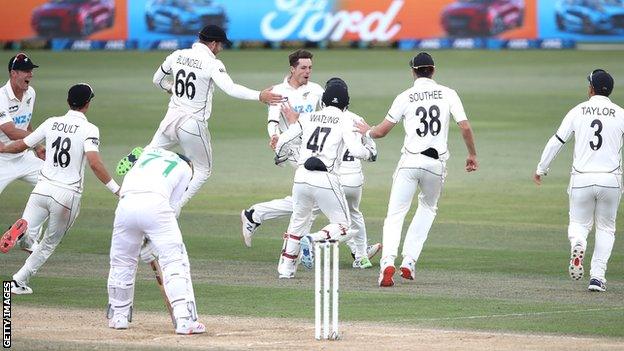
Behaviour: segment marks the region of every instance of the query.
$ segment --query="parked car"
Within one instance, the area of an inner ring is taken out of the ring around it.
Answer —
[[[525,8],[524,0],[459,0],[444,8],[441,18],[442,26],[449,35],[454,36],[467,36],[482,35],[487,36],[500,34],[502,32],[509,29],[522,26],[524,20]]]
[[[149,31],[160,31],[178,34],[199,32],[205,25],[212,24],[218,25],[225,29],[227,22],[227,18],[223,6],[216,4],[211,0],[151,0],[146,3],[145,19]]]
[[[115,5],[114,0],[52,0],[47,3],[35,8],[32,13],[31,24],[32,28],[36,31],[39,36],[47,37],[62,36],[87,36],[98,30],[106,28],[112,27],[114,23],[115,13]]]
[[[555,19],[557,27],[560,31],[581,32],[586,34],[609,33],[617,33],[624,30],[624,1],[620,0],[561,0],[557,2],[555,9]]]

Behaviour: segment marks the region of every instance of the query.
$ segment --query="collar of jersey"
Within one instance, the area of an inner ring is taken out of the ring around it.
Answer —
[[[591,99],[588,100],[598,100],[611,101],[610,98],[602,95],[595,95],[589,98]]]
[[[414,86],[424,84],[434,84],[436,83],[433,79],[422,77],[414,80]]]
[[[76,117],[81,118],[87,120],[87,119],[84,113],[74,110],[69,110],[66,115],[68,117]]]
[[[10,100],[14,100],[19,101],[16,97],[10,83],[10,80],[8,80],[5,86],[8,96]]]
[[[216,57],[212,51],[205,45],[201,43],[197,42],[198,43],[194,43],[192,46],[193,49],[197,49],[201,50],[205,52],[212,58],[216,58]]]
[[[305,88],[308,86],[308,83],[305,84],[300,86],[301,87],[295,88],[289,84],[288,80],[289,76],[286,76],[284,79],[283,83],[286,88],[293,90],[297,90]]]

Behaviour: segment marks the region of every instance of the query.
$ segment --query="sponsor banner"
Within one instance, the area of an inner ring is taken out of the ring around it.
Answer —
[[[373,1],[341,0],[341,9],[355,17],[360,14],[365,17],[370,16],[362,24],[365,28],[368,23],[376,22],[373,27],[379,39],[374,40],[384,40],[391,35],[394,40],[400,39],[458,37],[488,37],[511,38],[536,38],[537,33],[536,22],[536,0],[438,0],[416,1],[382,0]],[[357,33],[346,33],[344,39],[361,40],[367,40]]]
[[[624,0],[594,0],[590,1],[570,0],[559,0],[547,1],[541,0],[539,4],[539,35],[543,38],[563,38],[586,42],[624,42]]]
[[[562,38],[578,41],[624,42],[624,0],[367,0],[89,0],[21,0],[11,5],[11,13],[0,21],[0,41],[41,40],[56,38],[68,38],[74,40],[136,40],[142,49],[156,41],[181,40],[194,40],[199,30],[206,24],[216,24],[225,28],[232,41],[381,41],[422,40],[446,38],[493,38],[505,40]],[[479,39],[475,39],[473,43],[460,40],[458,45],[480,45]]]
[[[51,49],[56,51],[67,50],[89,51],[94,50],[113,50],[111,51],[138,49],[138,43],[134,40],[125,41],[127,40],[112,40],[108,41],[90,40],[57,39],[51,39]]]
[[[315,41],[395,41],[403,39],[413,39],[451,37],[535,38],[537,33],[536,22],[536,0],[496,0],[492,1],[464,0],[435,0],[419,1],[397,0],[254,0],[134,0],[129,2],[129,39],[160,40],[176,38],[194,38],[199,30],[206,24],[216,24],[226,28],[230,40],[284,41],[288,40]]]
[[[576,47],[575,41],[568,39],[509,39],[509,40],[493,38],[489,38],[485,39],[481,38],[476,40],[472,38],[456,39],[443,38],[439,39],[409,40],[400,40],[398,43],[398,49],[407,51],[418,50],[457,49],[508,49],[515,50],[538,49],[572,49]]]
[[[8,41],[43,38],[47,39],[54,38],[82,38],[94,40],[127,40],[127,0],[21,0],[10,5],[10,15],[2,16],[0,23],[0,41],[4,40]]]

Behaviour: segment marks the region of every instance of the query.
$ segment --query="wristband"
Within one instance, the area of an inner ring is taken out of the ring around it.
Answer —
[[[371,135],[372,127],[365,133],[365,135],[366,137],[372,139]]]
[[[120,190],[120,186],[118,185],[114,179],[111,179],[105,186],[113,193],[115,194],[116,193]]]

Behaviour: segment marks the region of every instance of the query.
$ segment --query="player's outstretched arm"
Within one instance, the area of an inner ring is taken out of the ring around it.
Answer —
[[[91,169],[99,180],[114,194],[119,195],[119,191],[120,187],[110,175],[102,161],[99,152],[95,151],[90,151],[85,153],[86,157]]]
[[[32,130],[24,130],[17,128],[13,122],[9,122],[1,125],[0,124],[0,129],[9,139],[14,140],[19,140],[24,138],[30,134],[31,134]]]
[[[27,149],[28,149],[28,145],[25,144],[23,140],[18,140],[8,144],[4,144],[0,141],[0,153],[13,153],[11,154],[19,153]]]
[[[460,128],[462,136],[468,152],[468,155],[466,159],[466,166],[465,168],[467,172],[477,171],[478,165],[476,152],[476,148],[474,142],[474,136],[470,124],[468,120],[464,120],[458,123],[458,125]]]
[[[386,136],[395,125],[395,124],[386,119],[384,119],[381,123],[375,126],[370,126],[363,120],[356,123],[356,128],[358,132],[364,135],[373,139],[381,138]]]

